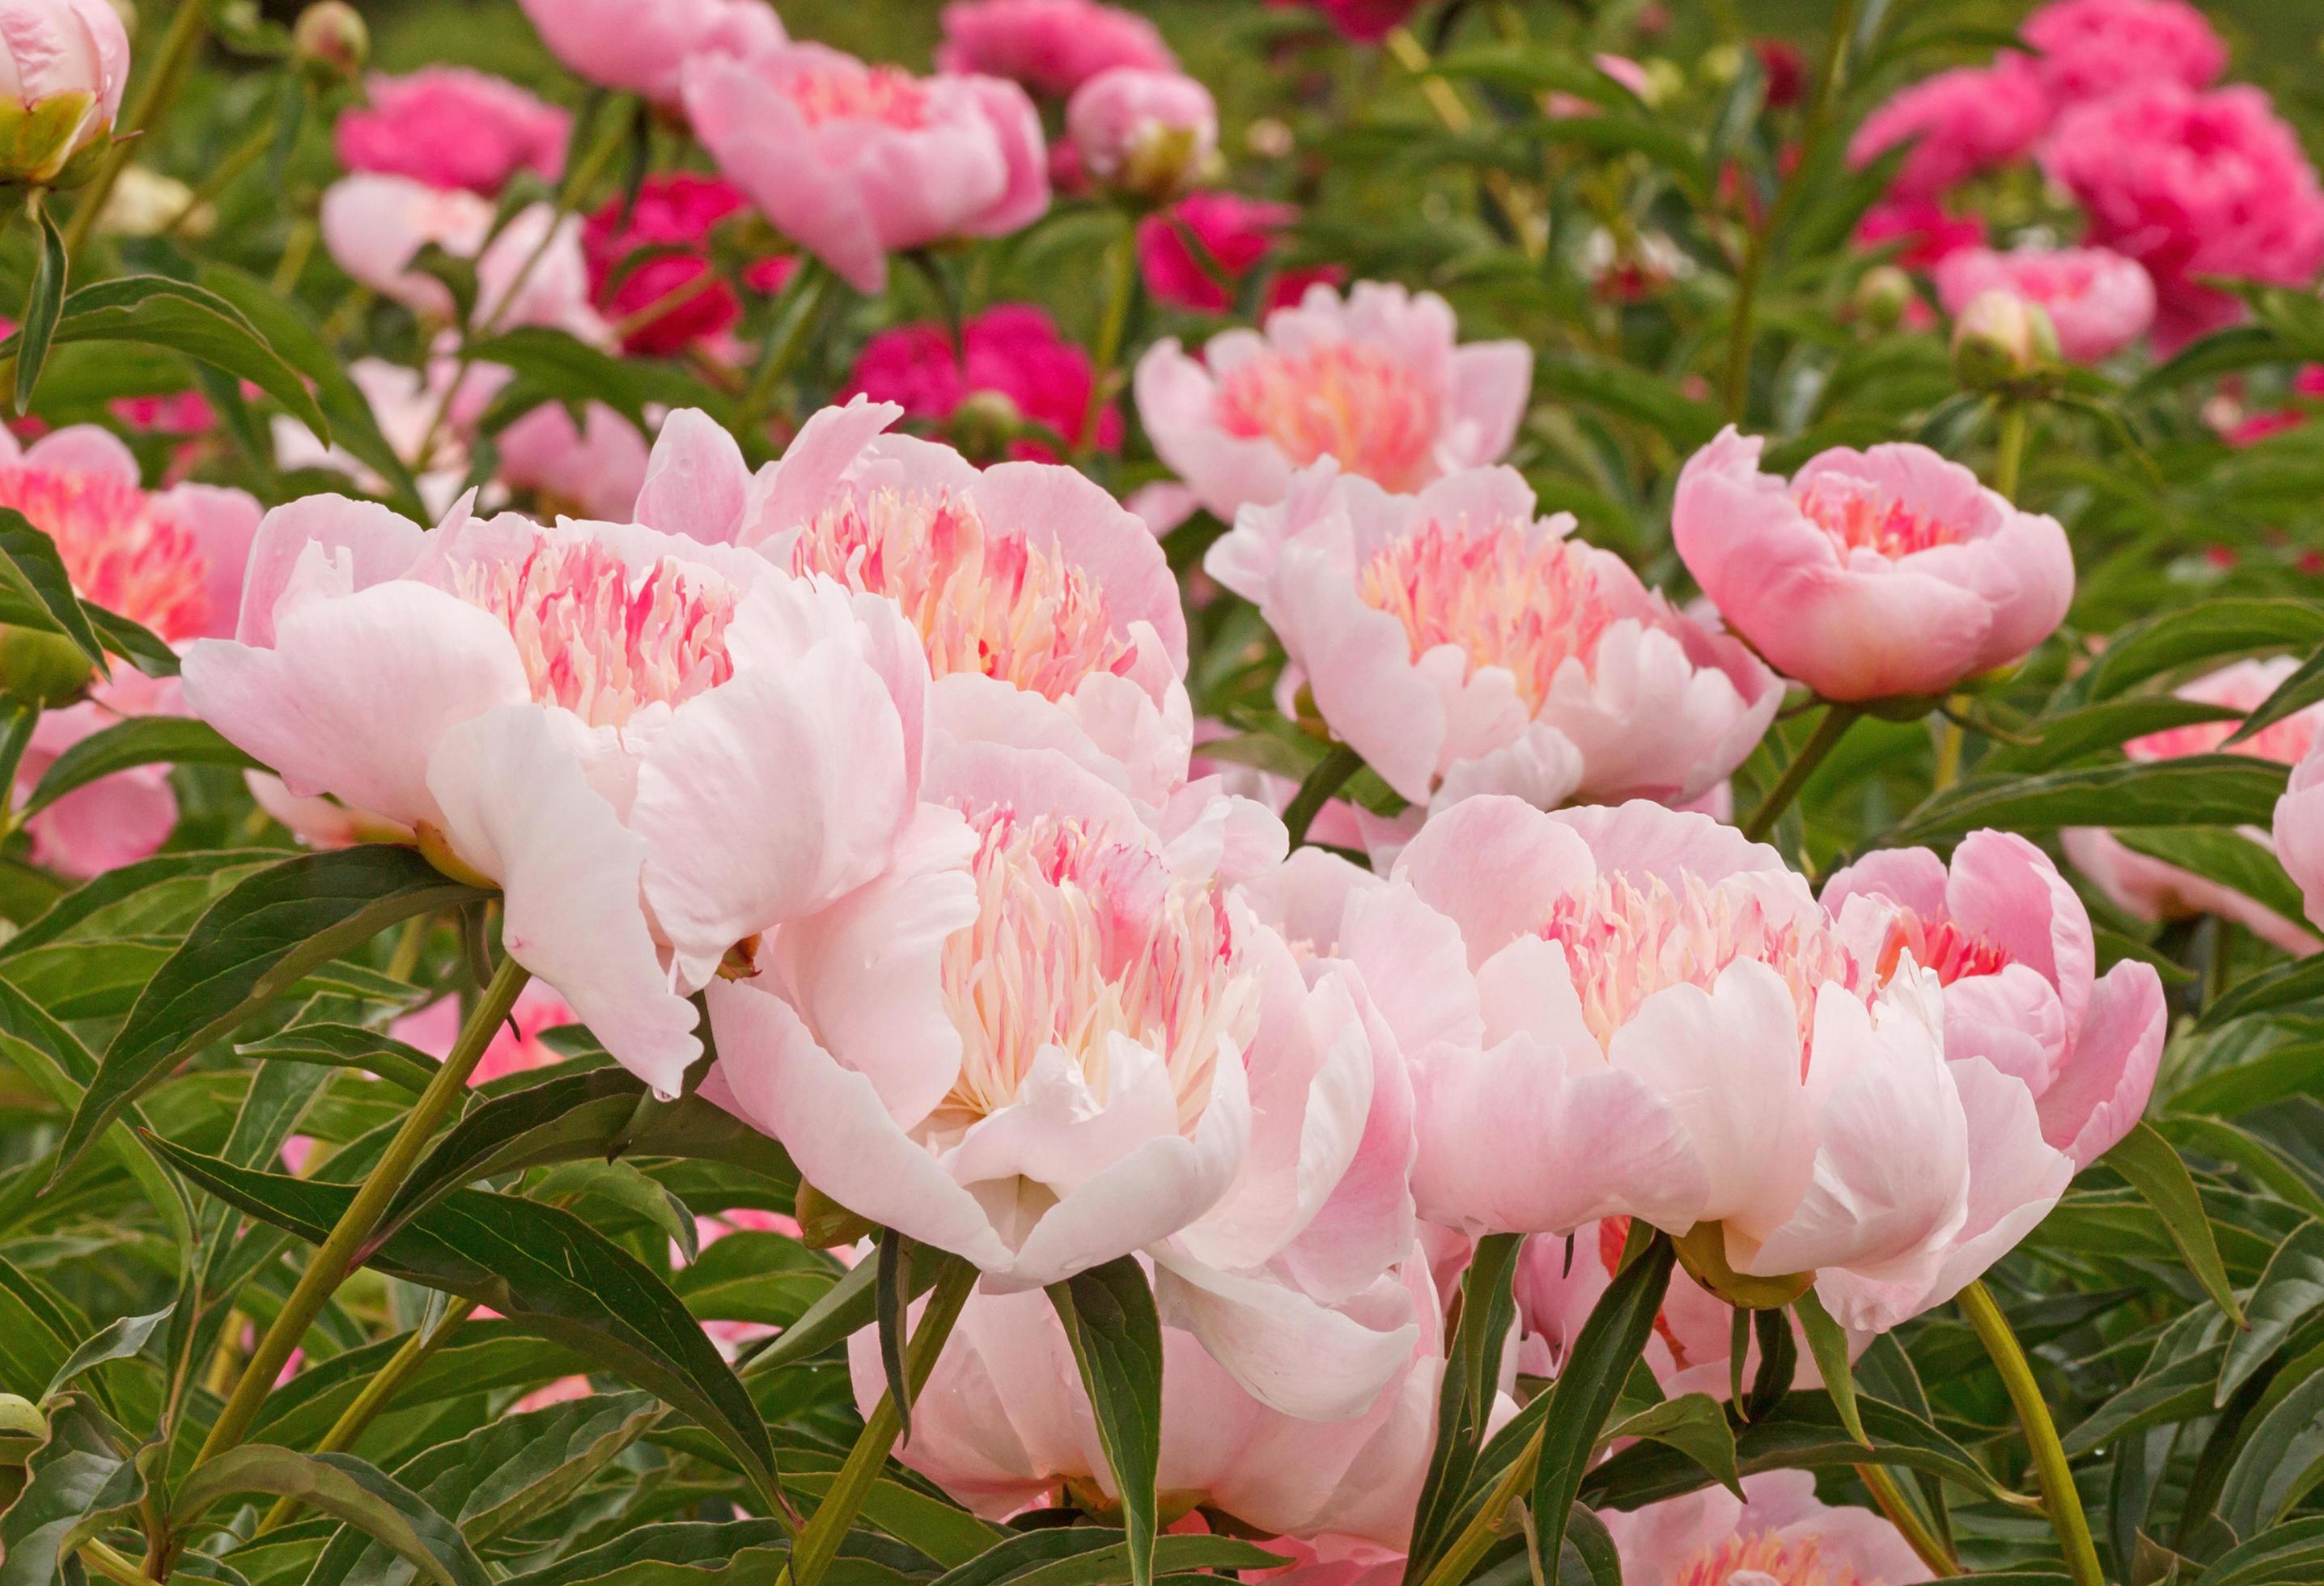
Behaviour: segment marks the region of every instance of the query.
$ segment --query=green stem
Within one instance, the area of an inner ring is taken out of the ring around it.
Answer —
[[[323,1306],[348,1275],[353,1259],[410,1174],[436,1130],[465,1093],[471,1074],[530,976],[513,958],[505,958],[471,1011],[456,1042],[329,1234],[315,1250],[304,1273],[258,1345],[197,1457],[197,1466],[236,1446],[246,1434],[282,1368]]]
[[[1745,835],[1754,841],[1763,841],[1787,807],[1791,806],[1811,776],[1862,713],[1856,705],[1835,702],[1830,705],[1814,733],[1792,761],[1780,779],[1756,811],[1741,825]]]
[[[2014,398],[2005,398],[2002,404],[1997,452],[1991,488],[2014,503],[2016,499],[2029,427],[2029,410],[2026,402]]]
[[[1546,1435],[1547,1423],[1545,1418],[1515,1462],[1487,1495],[1480,1508],[1424,1578],[1421,1586],[1461,1586],[1490,1548],[1510,1505],[1529,1491]]]
[[[271,281],[272,290],[277,296],[290,296],[294,292],[319,235],[319,225],[313,217],[300,218],[295,226]]]
[[[1764,277],[1770,242],[1794,208],[1802,189],[1801,176],[1812,170],[1844,79],[1848,51],[1860,0],[1838,0],[1817,92],[1804,122],[1792,173],[1782,180],[1766,215],[1750,230],[1738,277],[1729,335],[1723,392],[1727,418],[1739,423],[1745,416],[1753,344],[1756,301]]]
[[[1093,349],[1093,374],[1088,401],[1078,434],[1068,438],[1084,456],[1094,446],[1102,413],[1115,383],[1130,316],[1139,288],[1134,220],[1124,215],[1121,233],[1108,247],[1105,259],[1106,297]]]
[[[1958,1308],[1978,1339],[1999,1374],[2032,1453],[2052,1526],[2061,1544],[2069,1573],[2076,1586],[2104,1586],[2104,1577],[2079,1493],[2062,1445],[2029,1362],[2007,1321],[1981,1281],[1972,1282],[1956,1296]]]
[[[1365,763],[1360,754],[1346,744],[1338,744],[1306,775],[1282,816],[1294,849],[1303,844],[1314,818],[1333,796]]]
[[[139,1565],[100,1541],[93,1540],[82,1545],[79,1553],[81,1560],[103,1577],[122,1586],[151,1586],[150,1579]]]
[[[832,277],[814,257],[803,255],[775,306],[776,320],[751,383],[738,405],[732,428],[739,435],[749,435],[764,420],[779,383],[805,350]]]
[[[1942,1578],[1960,1574],[1960,1562],[1941,1538],[1923,1520],[1890,1470],[1877,1464],[1866,1464],[1854,1467],[1881,1511],[1934,1575]]]
[[[800,1532],[777,1586],[816,1586],[877,1479],[901,1430],[901,1415],[891,1394],[884,1394],[821,1502]],[[955,1257],[948,1259],[906,1349],[906,1377],[916,1394],[925,1384],[981,1273],[973,1264]]]
[[[204,204],[212,200],[271,147],[276,134],[278,117],[269,115],[244,142],[227,153],[197,188],[193,189],[165,227],[162,235],[175,238]]]
[[[208,32],[210,0],[180,0],[175,15],[137,95],[115,124],[113,143],[105,154],[97,173],[84,191],[63,235],[68,257],[76,259],[95,226],[119,176],[139,143],[149,139],[187,76]]]
[[[38,703],[11,698],[0,699],[0,837],[14,831],[18,824],[14,796],[17,771],[43,711]]]

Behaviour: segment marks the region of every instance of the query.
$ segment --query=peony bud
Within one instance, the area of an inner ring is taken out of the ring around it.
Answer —
[[[2055,329],[2046,309],[2014,293],[1996,288],[1980,293],[1965,307],[1956,322],[1952,344],[1954,375],[1966,391],[2021,391],[2054,372],[2061,357]]]
[[[1878,265],[1866,272],[1852,295],[1850,305],[1855,316],[1876,331],[1886,332],[1897,327],[1918,295],[1909,274],[1894,265]]]
[[[127,36],[118,15],[105,0],[0,0],[0,181],[30,185],[67,185],[87,175],[95,160],[75,158],[103,145],[118,113],[130,64]]]
[[[0,627],[0,693],[50,707],[74,699],[85,690],[95,677],[95,669],[86,655],[63,634],[15,626]]]
[[[1202,183],[1217,162],[1218,120],[1214,100],[1202,83],[1182,74],[1118,67],[1097,75],[1075,92],[1067,109],[1066,132],[1084,172],[1095,183],[1121,195],[1165,204]]]
[[[0,1393],[0,1467],[21,1465],[48,1440],[48,1425],[41,1410],[28,1400],[14,1394]]]
[[[360,14],[345,0],[316,0],[299,15],[292,34],[294,57],[318,78],[352,79],[361,73],[370,50],[368,28]]]
[[[1024,415],[1019,405],[1007,392],[993,388],[970,392],[951,414],[951,438],[959,450],[973,461],[993,461],[1005,457],[1023,429]]]

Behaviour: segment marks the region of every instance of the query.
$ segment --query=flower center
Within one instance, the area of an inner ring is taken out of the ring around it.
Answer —
[[[556,541],[543,535],[522,559],[463,565],[455,575],[454,594],[502,621],[514,640],[537,701],[571,710],[593,726],[622,726],[640,709],[655,703],[674,706],[733,676],[723,637],[736,604],[732,590],[667,558],[641,571],[632,570],[613,551],[591,540]]]
[[[783,89],[811,128],[835,121],[872,121],[903,129],[918,129],[927,124],[927,93],[924,85],[908,71],[884,64],[863,69],[807,69],[790,77]]]
[[[1891,559],[1958,541],[1960,526],[1945,520],[1921,515],[1907,503],[1889,497],[1877,484],[1866,481],[1828,476],[1820,478],[1794,497],[1799,510],[1825,531],[1841,553],[1865,549]]]
[[[1996,973],[2013,961],[2007,950],[1948,918],[1924,919],[1907,910],[1899,910],[1891,919],[1876,966],[1876,979],[1884,985],[1895,973],[1906,953],[1920,967],[1936,973],[1941,984]]]
[[[1811,921],[1773,915],[1760,899],[1742,888],[1709,884],[1687,874],[1675,890],[1656,876],[1639,885],[1620,875],[1601,875],[1588,890],[1561,897],[1539,929],[1545,938],[1563,945],[1585,1022],[1604,1047],[1649,996],[1671,985],[1690,984],[1708,990],[1729,964],[1748,960],[1766,964],[1784,980],[1798,1010],[1804,1062],[1817,991],[1828,982],[1859,990],[1858,964],[1833,936]]]
[[[979,673],[1054,700],[1070,695],[1084,678],[1102,672],[1123,674],[1134,664],[1135,651],[1114,633],[1101,586],[1083,570],[1014,536],[991,532],[972,506],[949,496],[884,489],[851,494],[805,526],[791,552],[793,572],[823,574],[858,590],[893,598],[922,637],[933,674]]]
[[[1440,426],[1439,398],[1411,368],[1391,353],[1369,344],[1340,342],[1295,353],[1267,353],[1234,367],[1220,382],[1214,414],[1221,426],[1237,438],[1269,439],[1298,467],[1330,455],[1344,468],[1395,492],[1408,492],[1436,475],[1433,452]]]
[[[972,865],[979,897],[979,918],[946,942],[941,980],[950,1015],[964,1041],[960,1079],[938,1114],[940,1127],[963,1127],[1014,1103],[1041,1050],[1055,1046],[1074,1063],[1101,1102],[1107,1097],[1111,1038],[1117,1034],[1160,1054],[1167,1066],[1181,1128],[1190,1127],[1205,1106],[1223,1041],[1240,1052],[1256,1033],[1259,999],[1218,886],[1177,879],[1152,849],[1077,820],[1001,807],[973,817],[980,840]]]
[[[1762,1577],[1778,1586],[1878,1586],[1877,1581],[1868,1581],[1852,1568],[1823,1559],[1819,1540],[1813,1536],[1785,1538],[1771,1532],[1752,1535],[1732,1535],[1700,1552],[1680,1567],[1672,1578],[1672,1586],[1724,1586],[1738,1576]]]
[[[1528,706],[1537,711],[1561,667],[1570,659],[1592,668],[1599,641],[1617,615],[1600,593],[1582,549],[1552,537],[1529,545],[1525,527],[1510,521],[1482,536],[1434,522],[1376,552],[1362,571],[1359,589],[1365,603],[1397,617],[1406,631],[1414,660],[1436,646],[1453,645],[1467,654],[1470,676],[1484,666],[1506,668]]]
[[[212,614],[207,592],[208,561],[191,528],[157,507],[144,491],[113,475],[68,474],[31,467],[0,467],[0,506],[15,510],[55,542],[72,587],[81,597],[140,623],[171,642],[198,636]]]

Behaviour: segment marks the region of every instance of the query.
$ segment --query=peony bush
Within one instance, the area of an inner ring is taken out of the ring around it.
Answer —
[[[2298,7],[2176,0],[1950,0],[1783,7],[1446,0],[0,0],[0,1581],[463,1586],[2270,1586],[2324,1572],[2324,60]]]

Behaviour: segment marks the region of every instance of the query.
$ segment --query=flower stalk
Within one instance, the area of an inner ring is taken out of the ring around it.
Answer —
[[[2027,1358],[2003,1313],[1981,1281],[1973,1281],[1955,1298],[1960,1313],[1978,1337],[2000,1376],[2030,1449],[2050,1521],[2065,1556],[2067,1571],[2076,1586],[2105,1586],[2104,1576],[2080,1495],[2061,1443]]]

